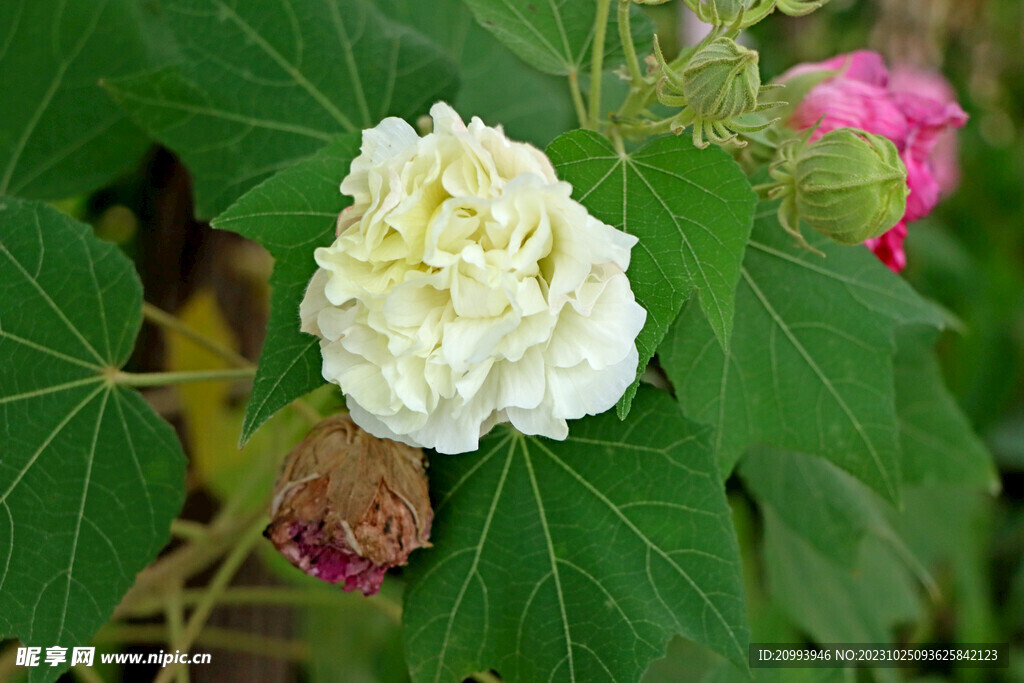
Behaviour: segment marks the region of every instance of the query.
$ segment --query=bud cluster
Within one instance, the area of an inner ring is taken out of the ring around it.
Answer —
[[[740,122],[737,117],[760,112],[777,105],[773,103],[761,104],[757,100],[763,91],[777,86],[762,86],[758,66],[759,57],[757,52],[739,45],[730,37],[712,35],[699,46],[679,70],[666,62],[656,40],[655,55],[662,74],[657,86],[657,98],[663,105],[683,108],[670,122],[672,132],[678,134],[688,125],[693,125],[693,143],[700,148],[708,147],[706,139],[722,144],[735,140],[738,133],[750,133],[765,129],[774,122]]]

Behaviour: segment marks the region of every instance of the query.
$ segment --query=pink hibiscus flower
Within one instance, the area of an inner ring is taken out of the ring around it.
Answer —
[[[797,107],[788,123],[797,130],[808,129],[821,119],[821,124],[811,137],[812,142],[835,128],[854,127],[887,137],[895,144],[908,171],[908,186],[911,190],[903,219],[889,231],[864,243],[892,270],[899,272],[906,264],[903,242],[907,233],[906,224],[928,215],[938,202],[941,195],[952,191],[958,178],[955,131],[966,123],[967,115],[956,101],[955,94],[946,80],[939,74],[910,67],[899,67],[890,74],[879,54],[868,51],[858,51],[817,63],[797,65],[778,79],[783,82],[798,76],[822,70],[835,70],[840,72],[814,87]]]

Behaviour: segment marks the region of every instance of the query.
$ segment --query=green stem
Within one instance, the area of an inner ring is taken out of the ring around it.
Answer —
[[[240,605],[265,605],[298,607],[330,605],[334,603],[343,604],[353,596],[337,591],[330,591],[283,587],[259,586],[229,587],[219,595],[216,601],[217,606]],[[139,618],[154,616],[163,611],[165,604],[159,600],[138,601],[120,614],[124,617]],[[379,594],[371,598],[359,598],[363,602],[372,604],[395,621],[401,621],[401,605]],[[205,589],[187,589],[181,592],[181,603],[187,607],[197,604],[206,593]]]
[[[186,324],[178,318],[144,301],[142,311],[145,318],[152,323],[167,330],[172,331],[186,338],[221,358],[233,366],[241,368],[249,367],[253,364],[241,355],[211,339]]]
[[[644,84],[644,77],[639,62],[631,32],[630,19],[631,0],[618,0],[618,24],[620,39],[625,55],[629,71],[632,90],[639,90]]]
[[[212,649],[222,649],[292,661],[303,661],[309,658],[309,646],[304,641],[280,639],[236,630],[214,627],[206,627],[192,645]],[[93,638],[93,642],[98,645],[119,645],[132,643],[145,644],[163,644],[168,642],[168,631],[163,625],[129,625],[116,623],[104,626]]]
[[[592,57],[590,92],[589,96],[590,111],[589,118],[593,127],[597,130],[600,122],[601,92],[606,34],[610,11],[610,0],[597,0],[597,12]]]
[[[179,640],[173,644],[176,650],[188,651],[199,636],[215,605],[218,597],[227,587],[259,539],[267,522],[261,518],[257,524],[251,526],[242,538],[225,559],[206,588],[205,593],[190,616]],[[175,665],[165,669],[154,679],[154,683],[167,683],[176,676],[182,665]]]
[[[255,367],[250,366],[245,368],[232,368],[213,370],[140,373],[132,373],[120,371],[113,374],[113,383],[136,387],[159,386],[208,381],[231,381],[243,379],[251,379],[255,374]]]
[[[149,321],[169,331],[175,332],[199,345],[237,368],[251,368],[255,365],[243,356],[211,339],[186,324],[178,318],[148,303],[143,303],[143,315]],[[322,419],[318,412],[300,399],[291,402],[290,407],[312,425],[316,424]]]
[[[568,73],[568,79],[573,103],[579,123],[582,128],[589,128],[588,118],[585,104],[579,87],[578,72],[574,70]]]
[[[183,646],[184,634],[184,606],[182,602],[182,587],[179,583],[171,589],[166,597],[164,609],[170,647],[176,650],[188,649]],[[179,683],[188,683],[188,667],[180,667],[176,677]]]
[[[223,510],[209,527],[209,534],[205,539],[194,541],[172,551],[139,574],[134,584],[115,611],[114,618],[122,617],[131,611],[134,605],[141,604],[154,597],[162,599],[170,583],[181,581],[202,571],[216,562],[238,538],[240,534],[256,520],[262,518],[263,511],[255,511],[239,516],[237,508],[227,514]],[[248,478],[255,478],[263,475],[254,467]],[[232,498],[224,506],[231,507]],[[248,487],[242,487],[248,495]]]
[[[209,531],[206,525],[194,521],[182,519],[175,519],[171,521],[170,529],[172,535],[178,538],[189,541],[201,541],[206,539],[209,535]]]

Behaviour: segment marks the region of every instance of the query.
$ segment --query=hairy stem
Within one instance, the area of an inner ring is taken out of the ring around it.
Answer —
[[[250,361],[231,349],[227,348],[186,324],[178,318],[144,301],[142,309],[145,319],[162,328],[177,333],[218,356],[234,367],[244,368],[253,366]]]
[[[214,370],[168,372],[134,373],[119,371],[112,375],[113,383],[136,387],[159,386],[208,381],[232,381],[242,379],[251,379],[255,374],[255,368],[251,366],[244,368],[233,368]]]
[[[589,119],[593,128],[597,129],[600,123],[601,93],[606,34],[610,10],[610,0],[597,0],[597,11],[592,56],[591,78],[589,98]]]
[[[587,112],[582,93],[579,86],[578,72],[574,70],[568,73],[568,78],[572,99],[580,127],[585,128],[590,128]]]
[[[630,76],[631,90],[639,90],[644,84],[644,77],[639,62],[631,32],[630,19],[631,0],[618,0],[618,26],[620,39],[625,56]]]

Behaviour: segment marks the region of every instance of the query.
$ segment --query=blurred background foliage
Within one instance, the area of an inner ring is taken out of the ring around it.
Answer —
[[[774,15],[754,28],[746,40],[760,51],[765,81],[796,63],[867,47],[883,53],[889,63],[939,69],[949,78],[972,119],[960,133],[961,187],[930,216],[909,228],[907,279],[924,295],[941,303],[963,323],[940,338],[940,357],[950,390],[996,458],[1003,483],[998,496],[925,486],[909,490],[903,511],[875,508],[885,516],[854,551],[850,567],[824,559],[733,476],[728,485],[745,565],[753,640],[787,642],[870,639],[936,643],[1010,642],[1015,654],[1010,670],[955,669],[847,671],[831,670],[760,670],[755,681],[912,680],[1024,680],[1024,229],[1024,1],[1011,0],[834,0],[823,9],[799,20]],[[252,360],[257,357],[266,316],[270,259],[256,246],[193,219],[188,173],[167,151],[153,149],[136,172],[98,193],[60,203],[62,210],[92,223],[100,236],[119,245],[137,261],[149,301]],[[312,583],[266,552],[242,573],[241,582],[258,585],[287,584],[292,608],[219,608],[213,626],[241,624],[283,646],[256,652],[216,654],[213,666],[194,668],[193,680],[405,681],[399,629],[393,611]],[[187,515],[203,521],[241,482],[265,492],[267,484],[242,475],[254,464],[278,458],[306,427],[301,418],[285,412],[241,453],[234,448],[245,400],[244,388],[197,386],[150,391],[149,400],[177,426],[192,457]],[[646,681],[748,681],[745,675],[700,647],[677,639],[648,673]],[[131,369],[138,371],[212,366],[202,352],[147,326]],[[539,145],[558,132],[569,111],[568,95],[545,80],[546,110],[528,112],[545,125],[516,122]],[[680,2],[648,8],[669,52],[700,31]],[[147,678],[151,673],[135,667],[114,676]],[[311,401],[326,408],[333,399],[329,391]]]

